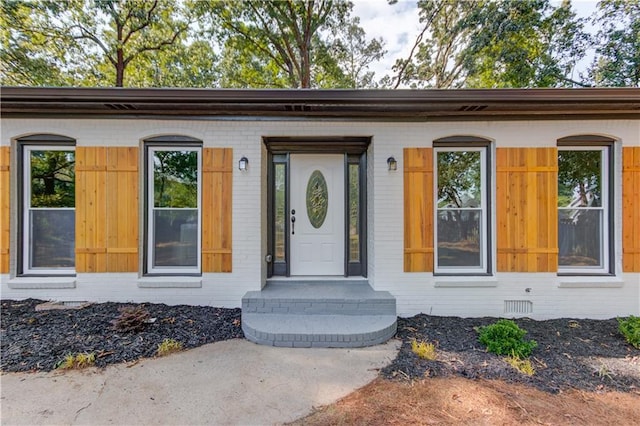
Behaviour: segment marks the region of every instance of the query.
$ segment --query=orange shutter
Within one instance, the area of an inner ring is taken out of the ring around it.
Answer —
[[[404,148],[404,272],[433,272],[433,219],[434,215],[433,206],[433,154],[431,148]]]
[[[229,148],[203,148],[202,183],[202,272],[232,272],[232,188],[233,150]]]
[[[107,272],[138,272],[139,200],[139,176],[138,171],[139,163],[137,147],[116,147],[107,149],[107,172],[106,176],[107,192]]]
[[[623,206],[623,272],[640,272],[640,147],[623,147],[623,186],[622,190]]]
[[[76,147],[76,272],[134,272],[138,270],[138,148]]]
[[[9,273],[9,255],[10,233],[10,147],[3,145],[0,149],[0,273]]]
[[[556,272],[558,264],[557,217],[557,177],[558,169],[556,148],[496,148],[496,174],[497,260],[497,271],[502,272]]]

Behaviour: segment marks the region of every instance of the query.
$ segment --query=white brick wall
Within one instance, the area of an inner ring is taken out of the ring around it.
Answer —
[[[551,274],[499,274],[485,279],[487,287],[441,287],[442,279],[427,273],[403,273],[403,147],[431,146],[432,140],[451,135],[477,135],[493,140],[498,147],[517,146],[555,146],[558,138],[574,134],[599,134],[614,137],[627,146],[640,146],[640,120],[484,122],[444,122],[440,123],[339,121],[228,120],[54,119],[2,119],[0,145],[7,145],[20,136],[36,133],[54,133],[76,138],[78,146],[139,146],[144,139],[161,134],[181,134],[201,139],[205,147],[232,147],[234,152],[233,194],[233,273],[203,274],[201,288],[138,288],[139,274],[80,274],[75,278],[76,287],[72,289],[17,289],[22,279],[3,275],[0,289],[2,298],[37,298],[61,300],[124,301],[141,301],[226,306],[240,306],[240,299],[246,291],[259,290],[264,283],[266,272],[264,257],[266,253],[266,151],[262,143],[262,136],[374,136],[368,154],[368,256],[369,280],[376,290],[388,290],[397,298],[399,315],[411,315],[419,312],[463,316],[504,315],[504,300],[530,300],[533,304],[532,318],[547,318],[565,316],[602,318],[628,314],[640,315],[640,274],[621,274],[620,226],[616,235],[616,276],[592,279],[591,287],[566,287],[562,283],[571,280]],[[250,163],[248,171],[241,173],[235,166],[242,156],[246,156]],[[386,159],[393,155],[398,162],[398,171],[388,172]],[[616,223],[621,224],[620,194],[618,190],[616,204]],[[618,148],[616,188],[621,186]]]

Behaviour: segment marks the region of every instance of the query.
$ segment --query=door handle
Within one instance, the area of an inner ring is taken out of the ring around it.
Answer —
[[[292,235],[296,234],[295,233],[295,209],[292,209],[291,212],[291,217],[292,231]]]

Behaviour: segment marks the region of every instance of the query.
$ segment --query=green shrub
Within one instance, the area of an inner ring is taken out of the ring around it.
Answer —
[[[637,348],[640,349],[640,317],[630,316],[627,318],[618,318],[619,327],[618,328],[620,332],[625,338],[628,343]]]
[[[96,357],[94,353],[79,353],[75,355],[70,353],[65,356],[65,358],[57,364],[55,368],[66,369],[80,369],[88,367],[94,365]]]
[[[506,355],[519,358],[525,358],[529,356],[538,343],[533,340],[525,341],[524,336],[527,332],[519,328],[517,324],[510,320],[502,319],[490,325],[477,328],[479,335],[479,342],[486,346],[488,351],[500,355]]]

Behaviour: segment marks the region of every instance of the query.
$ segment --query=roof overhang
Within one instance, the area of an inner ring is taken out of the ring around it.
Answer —
[[[174,89],[2,87],[0,94],[1,113],[3,117],[63,116],[198,117],[208,118],[247,117],[414,120],[419,121],[446,120],[509,120],[532,119],[617,119],[640,118],[640,88],[532,89],[471,89],[449,90],[325,90],[303,89]]]

